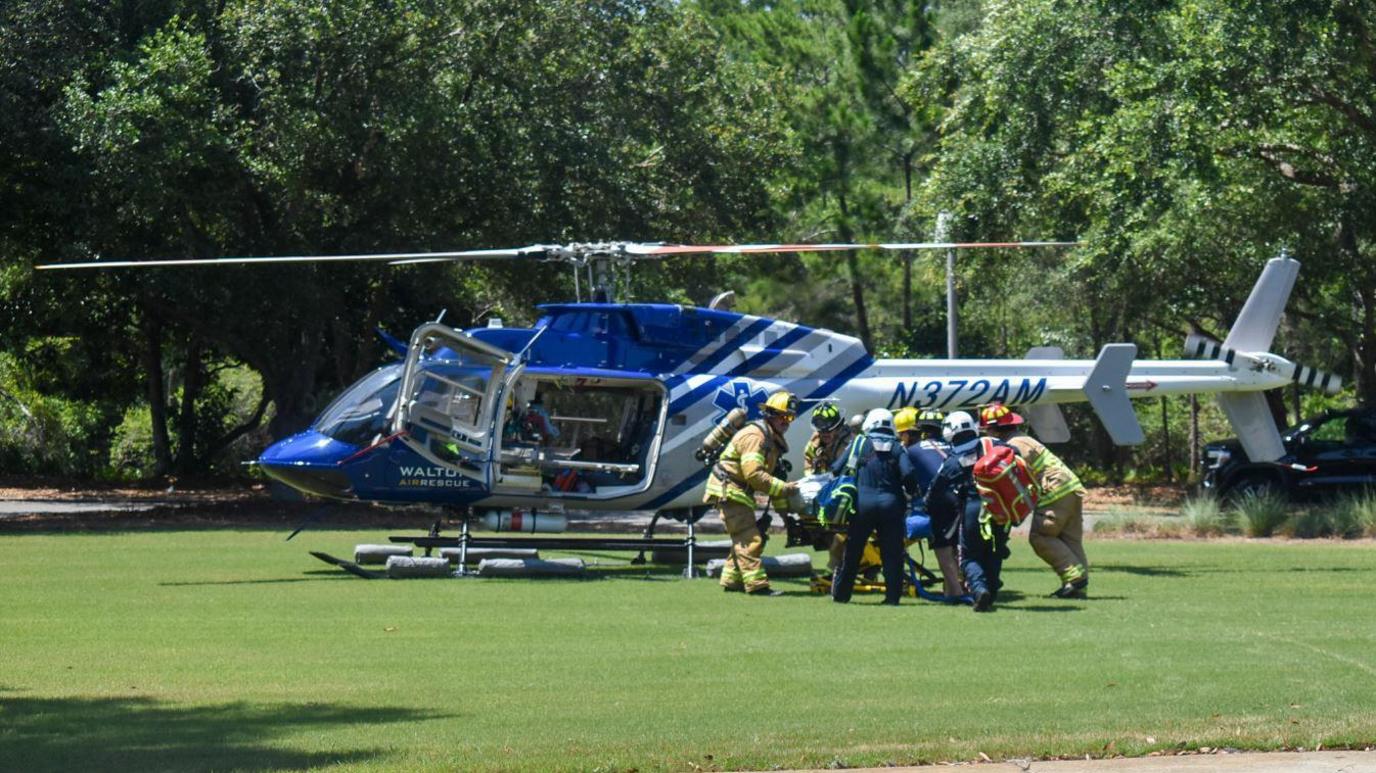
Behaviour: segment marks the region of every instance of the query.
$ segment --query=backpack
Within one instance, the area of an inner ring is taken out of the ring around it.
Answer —
[[[824,486],[816,497],[817,509],[816,516],[822,526],[828,528],[839,528],[844,527],[855,510],[858,493],[856,474],[857,463],[856,455],[865,438],[861,435],[853,440],[847,452],[848,458],[842,473]]]
[[[973,467],[973,479],[984,508],[997,525],[1019,524],[1034,512],[1039,492],[1027,463],[1010,446],[996,445],[991,439],[985,438],[980,440],[981,452]]]

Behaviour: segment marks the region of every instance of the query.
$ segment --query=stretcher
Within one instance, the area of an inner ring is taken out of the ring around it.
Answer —
[[[921,542],[930,535],[930,521],[924,530],[910,518],[904,554],[906,580],[903,595],[933,602],[951,604],[971,604],[973,600],[969,594],[953,597],[929,590],[927,586],[940,586],[943,579],[924,566],[925,554]],[[815,518],[785,518],[789,546],[807,545],[819,550],[828,549],[835,534],[844,534],[844,529],[823,527]],[[882,563],[876,538],[872,536],[863,550],[854,588],[855,593],[884,593],[887,587],[882,578]],[[817,594],[831,594],[831,575],[818,573],[811,578],[810,589]],[[914,544],[918,547],[920,559],[914,559],[909,551]]]

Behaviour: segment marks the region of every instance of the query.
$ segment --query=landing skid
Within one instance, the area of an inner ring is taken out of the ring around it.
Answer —
[[[404,544],[409,543],[424,550],[425,556],[430,556],[435,548],[458,548],[460,552],[455,575],[461,577],[473,574],[467,567],[467,551],[472,548],[526,548],[573,551],[638,551],[642,557],[644,551],[658,548],[679,549],[685,551],[686,563],[684,573],[685,579],[693,579],[698,575],[694,562],[696,545],[695,518],[686,519],[687,535],[683,538],[656,538],[645,536],[638,538],[586,538],[551,536],[529,536],[475,537],[471,535],[469,515],[460,517],[460,534],[456,537],[440,536],[437,521],[428,534],[422,536],[394,535],[389,537],[389,542]],[[348,570],[342,563],[335,564]]]

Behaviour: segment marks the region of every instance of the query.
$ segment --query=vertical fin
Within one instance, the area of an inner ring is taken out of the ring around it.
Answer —
[[[1226,392],[1217,394],[1218,400],[1250,460],[1260,462],[1276,460],[1286,453],[1271,413],[1263,394],[1259,392]]]
[[[1295,281],[1301,264],[1297,261],[1287,257],[1283,256],[1269,260],[1223,343],[1224,348],[1245,352],[1268,352]]]

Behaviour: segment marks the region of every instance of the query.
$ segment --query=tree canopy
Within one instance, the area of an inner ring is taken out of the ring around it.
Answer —
[[[142,475],[205,471],[265,425],[275,437],[301,428],[333,393],[386,356],[373,328],[403,332],[441,312],[461,326],[495,316],[529,322],[534,304],[573,296],[571,275],[498,266],[295,266],[53,275],[32,268],[54,260],[419,251],[610,239],[720,242],[760,240],[914,240],[930,238],[939,212],[952,212],[956,239],[1053,238],[1079,241],[1069,253],[970,252],[959,261],[963,355],[1008,357],[1047,343],[1081,354],[1118,339],[1169,357],[1190,329],[1222,336],[1265,260],[1286,249],[1305,264],[1276,350],[1352,379],[1359,400],[1376,398],[1376,54],[1372,2],[1017,0],[920,3],[901,0],[613,0],[397,0],[171,0],[77,4],[52,0],[14,0],[0,8],[0,417],[0,461],[17,468]],[[927,256],[836,255],[692,259],[636,272],[632,297],[699,304],[721,289],[741,291],[743,309],[856,333],[877,354],[924,356],[939,353],[944,330],[941,268]],[[113,469],[117,449],[139,448],[134,471]]]

